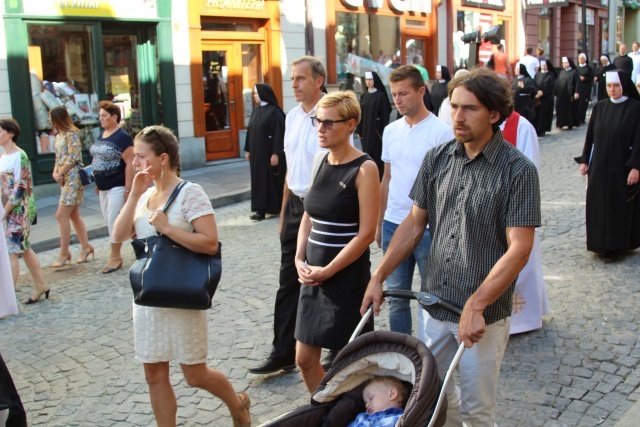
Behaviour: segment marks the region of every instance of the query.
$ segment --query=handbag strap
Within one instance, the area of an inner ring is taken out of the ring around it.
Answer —
[[[162,212],[166,214],[167,211],[175,200],[181,190],[189,181],[181,181],[175,188],[171,194],[165,205],[162,210]]]

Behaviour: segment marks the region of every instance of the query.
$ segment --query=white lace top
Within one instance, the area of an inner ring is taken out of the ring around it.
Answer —
[[[207,362],[207,311],[149,307],[133,305],[134,339],[136,359],[145,363],[163,362],[172,360],[182,364],[194,364]],[[203,216],[213,214],[214,212],[209,199],[202,187],[194,183],[186,183],[167,212],[169,224],[193,232],[192,221]],[[134,226],[137,238],[144,238],[155,234],[157,230],[147,221],[150,212],[147,208],[148,199],[155,189],[151,188],[142,195],[138,202],[134,218]]]

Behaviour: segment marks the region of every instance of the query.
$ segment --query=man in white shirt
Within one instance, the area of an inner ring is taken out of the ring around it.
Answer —
[[[538,71],[540,67],[540,63],[538,59],[533,55],[533,48],[529,47],[526,51],[526,55],[520,59],[520,64],[525,66],[531,78],[533,79],[535,75]]]
[[[279,228],[282,254],[279,281],[280,285],[276,297],[274,315],[274,335],[273,346],[270,356],[261,366],[248,370],[255,374],[266,374],[283,370],[287,371],[295,368],[295,340],[294,335],[300,286],[294,261],[295,257],[298,231],[304,211],[303,200],[309,189],[311,180],[313,156],[320,150],[316,130],[313,126],[310,118],[315,115],[317,102],[324,96],[323,90],[326,80],[326,72],[322,63],[314,57],[304,56],[292,62],[291,80],[295,99],[301,103],[287,114],[285,125],[284,148],[287,166]]]
[[[638,41],[634,41],[632,45],[632,51],[629,55],[633,61],[632,80],[634,82],[636,81],[636,77],[640,74],[640,45]]]
[[[421,73],[413,66],[404,66],[392,71],[389,78],[391,91],[395,105],[403,117],[387,126],[383,134],[382,159],[384,163],[384,172],[381,184],[381,206],[376,237],[378,244],[386,251],[396,229],[409,213],[413,203],[409,195],[425,155],[430,149],[444,142],[450,141],[455,138],[452,129],[426,108],[423,101],[423,96],[426,89]],[[411,254],[386,280],[389,290],[411,290],[412,281],[416,264],[422,277],[424,277],[427,258],[431,244],[430,232],[427,227],[420,243]],[[397,332],[412,334],[412,319],[409,300],[390,298],[390,330]]]
[[[513,306],[510,324],[510,335],[542,328],[542,316],[550,312],[549,300],[542,270],[542,260],[539,234],[536,229],[533,245],[528,261],[519,274],[516,283],[513,298]],[[539,171],[540,165],[539,143],[535,128],[529,121],[514,111],[500,126],[504,139],[513,145],[529,159]]]

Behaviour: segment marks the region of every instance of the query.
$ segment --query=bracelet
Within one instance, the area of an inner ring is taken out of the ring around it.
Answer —
[[[126,190],[125,188],[124,193],[130,193],[130,190]]]

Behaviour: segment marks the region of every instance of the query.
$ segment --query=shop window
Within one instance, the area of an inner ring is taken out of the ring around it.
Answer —
[[[608,19],[602,19],[600,20],[601,24],[601,55],[604,54],[608,54],[609,52],[608,46],[609,44],[609,24]],[[594,59],[598,59],[598,64],[599,62],[599,57]]]
[[[335,36],[337,63],[337,77],[338,83],[347,83],[349,73],[363,78],[365,71],[376,71],[385,82],[392,69],[397,68],[402,65],[401,50],[400,21],[398,17],[382,16],[371,14],[362,14],[343,12],[336,12],[336,31]]]
[[[105,71],[104,76],[106,97],[120,107],[123,120],[122,126],[134,135],[142,128],[142,118],[140,112],[140,94],[137,61],[137,37],[132,35],[105,35],[103,38]]]
[[[470,45],[461,40],[463,35],[474,32],[480,28],[484,31],[488,30],[492,25],[492,15],[475,12],[458,11],[456,18],[456,30],[453,35],[453,45],[454,67],[456,70],[460,68],[469,68],[469,66],[474,64],[469,64],[469,51]],[[487,62],[492,54],[493,48],[490,43],[482,43],[480,46],[478,60],[483,63]]]
[[[548,16],[538,16],[538,47],[544,49],[544,53],[543,56],[550,58],[552,57],[551,52],[551,21]]]
[[[242,60],[242,95],[244,118],[243,122],[245,127],[248,126],[250,116],[253,110],[253,99],[252,95],[255,85],[259,83],[263,83],[263,74],[261,66],[261,44],[241,44]]]
[[[81,129],[84,148],[88,149],[99,132],[98,103],[92,47],[93,43],[93,31],[90,25],[50,25],[28,24],[28,55],[33,101],[38,153],[53,152],[53,137],[49,113],[52,108],[63,105],[69,112],[75,124]]]

